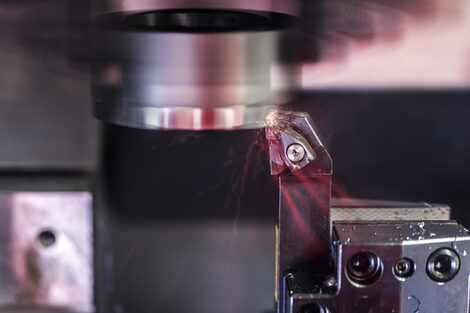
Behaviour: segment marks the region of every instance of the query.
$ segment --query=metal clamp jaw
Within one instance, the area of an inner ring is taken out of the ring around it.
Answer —
[[[271,111],[266,118],[266,134],[269,144],[271,175],[277,175],[283,173],[287,168],[292,174],[303,175],[332,175],[332,162],[331,158],[320,139],[318,132],[309,115],[303,112]]]

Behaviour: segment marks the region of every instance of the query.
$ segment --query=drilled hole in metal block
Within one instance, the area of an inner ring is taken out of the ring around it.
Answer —
[[[39,233],[38,238],[39,243],[44,247],[49,247],[55,244],[56,242],[56,235],[53,231],[49,229],[45,229]]]

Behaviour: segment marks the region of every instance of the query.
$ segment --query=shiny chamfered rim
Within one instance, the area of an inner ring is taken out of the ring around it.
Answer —
[[[115,110],[115,107],[104,104],[95,104],[95,117],[109,123],[134,128],[162,130],[226,130],[249,129],[256,129],[265,127],[265,117],[268,111],[272,110],[273,106],[264,105],[250,106],[241,105],[229,107],[208,109],[180,107],[131,107]]]

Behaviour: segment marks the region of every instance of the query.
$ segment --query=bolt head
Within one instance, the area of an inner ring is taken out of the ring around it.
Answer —
[[[301,145],[297,143],[294,143],[289,146],[286,151],[286,155],[289,160],[294,163],[297,163],[301,161],[305,158],[306,153],[305,148]]]
[[[458,274],[460,266],[460,259],[458,255],[454,250],[447,248],[442,248],[432,253],[427,262],[427,272],[431,279],[437,282],[441,282],[442,283],[450,281],[452,279]]]
[[[324,282],[324,284],[327,288],[331,288],[337,286],[337,281],[335,276],[331,275],[331,276],[327,278]]]
[[[357,253],[350,258],[347,264],[346,272],[348,277],[353,283],[358,285],[363,286],[369,285],[377,281],[380,277],[383,271],[383,264],[378,256],[370,252],[365,251]]]
[[[414,262],[410,259],[406,258],[402,258],[395,263],[393,270],[394,270],[394,274],[400,279],[401,278],[407,278],[411,276],[413,274],[414,270]]]

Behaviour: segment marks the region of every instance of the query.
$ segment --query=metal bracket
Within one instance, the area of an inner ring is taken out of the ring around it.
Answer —
[[[268,139],[270,156],[271,174],[276,175],[283,173],[287,168],[293,173],[300,171],[310,164],[315,170],[315,175],[332,175],[332,160],[321,141],[317,130],[313,122],[308,114],[303,112],[271,111],[266,118],[266,138]],[[288,148],[296,146],[300,150],[296,153]]]
[[[322,143],[314,125],[308,114],[299,112],[273,111],[268,114],[267,119],[266,136],[269,143],[271,174],[278,175],[280,192],[276,245],[276,277],[275,298],[277,302],[277,312],[284,312],[285,308],[283,296],[286,286],[286,278],[293,271],[315,269],[315,274],[329,274],[330,270],[330,212],[331,190],[332,159]]]

